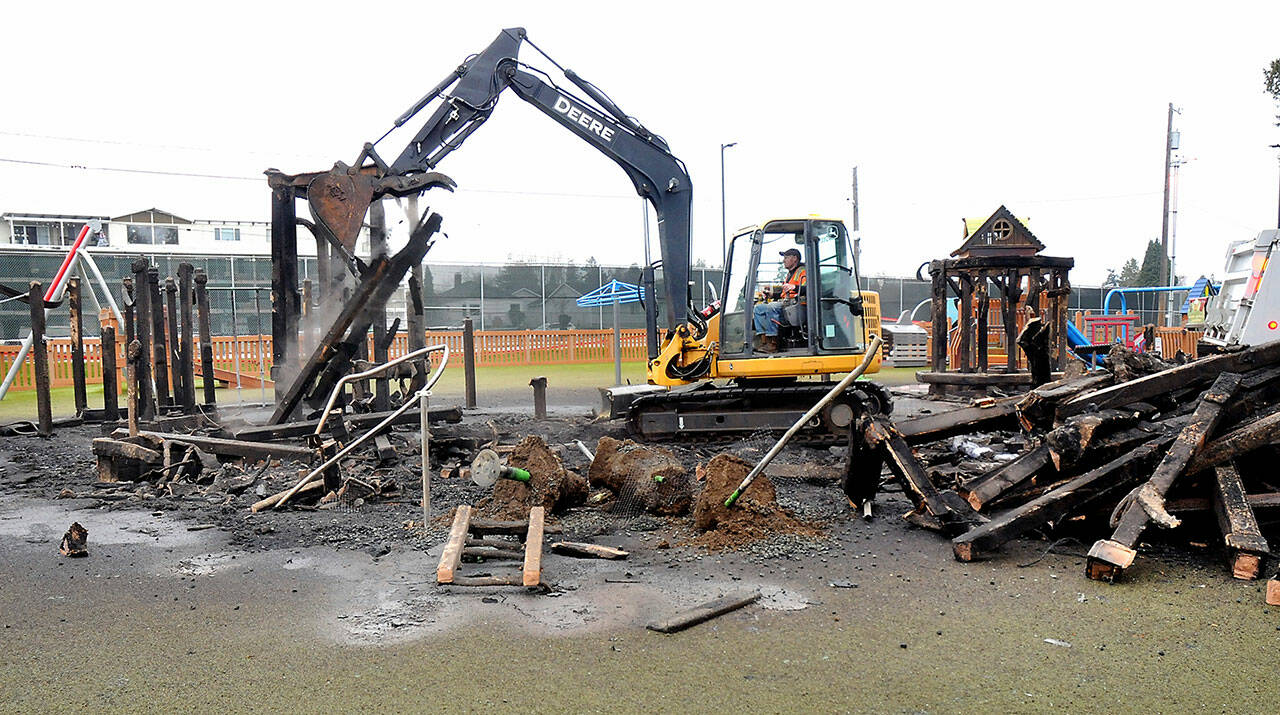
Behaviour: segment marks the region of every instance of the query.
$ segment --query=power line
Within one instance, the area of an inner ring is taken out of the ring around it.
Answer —
[[[0,162],[15,164],[77,170],[127,173],[243,181],[265,181],[265,176],[259,177],[240,176],[116,167],[104,167],[4,158],[0,158]],[[625,195],[542,191],[525,191],[510,189],[467,188],[456,189],[460,193],[474,193],[527,196],[600,199],[615,200],[633,200],[634,196]]]
[[[178,145],[154,144],[117,140],[51,135],[14,131],[0,131],[0,135],[25,138],[119,146],[128,146],[161,149],[224,153],[228,150],[219,148]],[[258,151],[247,149],[234,150],[247,155],[271,156],[278,157],[283,155],[279,152]],[[319,155],[295,154],[284,154],[288,156],[299,157],[311,159],[318,158]]]
[[[154,175],[175,176],[232,180],[265,182],[265,176],[259,177],[251,177],[156,170],[123,168],[117,167],[98,167],[90,166],[5,158],[0,158],[0,162],[16,164],[68,169]]]

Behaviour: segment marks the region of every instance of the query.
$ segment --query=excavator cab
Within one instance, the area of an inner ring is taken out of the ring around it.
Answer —
[[[808,218],[774,220],[740,231],[731,241],[723,290],[724,302],[718,321],[709,326],[709,332],[718,332],[719,353],[711,372],[713,377],[768,378],[847,372],[859,363],[869,341],[868,334],[879,329],[878,295],[861,292],[848,234],[841,220]],[[878,360],[869,371],[878,370]]]
[[[777,219],[741,230],[733,237],[722,287],[720,312],[671,332],[658,357],[648,362],[649,387],[628,387],[628,425],[632,433],[646,439],[670,439],[682,436],[701,437],[788,429],[832,388],[812,377],[851,372],[864,360],[871,335],[880,332],[880,311],[877,293],[860,290],[854,256],[844,224],[832,218]],[[799,434],[802,439],[825,441],[847,439],[848,431],[861,414],[888,414],[892,407],[888,393],[873,382],[856,381],[808,421]],[[865,373],[878,373],[881,358],[875,354]]]

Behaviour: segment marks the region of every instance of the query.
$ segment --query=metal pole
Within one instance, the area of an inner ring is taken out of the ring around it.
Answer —
[[[424,533],[428,531],[431,516],[430,499],[430,469],[429,446],[429,416],[428,411],[429,391],[422,390],[419,397],[421,448],[421,476],[423,492],[422,504],[424,517],[423,526]]]
[[[859,214],[859,207],[857,165],[852,168],[852,192],[851,196],[852,210],[852,230],[855,235],[853,248],[855,266],[861,268],[861,244]]]
[[[727,256],[727,232],[726,209],[725,170],[725,162],[724,155],[727,148],[735,146],[736,142],[720,145],[720,159],[722,218],[722,247],[721,256],[722,266]]]
[[[618,299],[614,298],[612,308],[614,343],[615,385],[621,385],[621,346]]]

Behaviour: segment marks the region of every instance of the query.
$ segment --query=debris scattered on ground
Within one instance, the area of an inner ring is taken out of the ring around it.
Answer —
[[[1259,578],[1270,549],[1254,510],[1280,506],[1280,489],[1269,482],[1276,451],[1270,446],[1280,438],[1280,342],[1174,364],[1116,345],[1107,361],[1108,369],[1043,385],[1016,400],[1014,410],[1029,439],[1014,459],[993,464],[987,446],[1000,438],[980,432],[1003,423],[960,416],[934,415],[880,429],[906,437],[919,451],[892,449],[889,438],[880,441],[918,506],[912,522],[951,535],[955,557],[963,562],[987,557],[1011,539],[1034,532],[1083,534],[1094,541],[1086,562],[1086,575],[1097,580],[1116,580],[1133,564],[1145,542],[1169,538],[1193,545],[1203,543],[1206,530],[1217,530],[1216,541],[1225,547],[1232,576],[1246,580]],[[930,457],[938,452],[924,442],[958,434],[952,425],[963,427],[947,451],[965,456],[959,463],[939,464]]]
[[[630,553],[621,549],[600,545],[578,542],[558,541],[550,545],[551,550],[555,553],[581,558],[595,558],[615,560],[626,559]]]
[[[742,608],[760,599],[761,594],[758,590],[728,595],[702,604],[664,619],[649,624],[647,628],[662,633],[674,633]]]
[[[88,533],[87,529],[78,522],[73,522],[68,530],[62,538],[59,549],[60,553],[65,556],[72,557],[83,557],[88,555],[87,548],[87,541]]]

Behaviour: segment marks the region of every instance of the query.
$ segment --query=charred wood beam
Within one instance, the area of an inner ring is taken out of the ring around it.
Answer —
[[[1042,444],[1032,450],[963,486],[958,491],[975,510],[980,510],[989,503],[1009,491],[1025,483],[1037,474],[1051,467],[1049,449],[1047,445]]]
[[[984,402],[974,406],[924,416],[895,423],[894,427],[908,444],[917,445],[975,431],[1011,428],[1016,428],[1015,411],[1021,397],[1009,397]]]
[[[1059,471],[1065,471],[1078,461],[1093,445],[1096,440],[1121,429],[1131,427],[1136,424],[1138,417],[1137,412],[1112,409],[1099,412],[1074,416],[1048,433],[1045,439],[1055,468]]]
[[[1024,429],[1031,430],[1036,428],[1047,429],[1052,425],[1055,411],[1060,403],[1083,393],[1109,386],[1115,378],[1110,373],[1103,370],[1086,375],[1057,381],[1040,386],[1032,390],[1020,400],[1017,406],[1018,419]]]
[[[1111,538],[1097,541],[1090,550],[1086,566],[1086,573],[1090,579],[1114,581],[1136,558],[1136,546],[1149,521],[1154,521],[1167,528],[1174,528],[1181,522],[1164,510],[1164,498],[1174,482],[1185,470],[1191,460],[1204,444],[1206,436],[1214,430],[1222,417],[1223,407],[1240,388],[1241,376],[1235,373],[1224,373],[1219,376],[1196,409],[1189,423],[1182,429],[1148,481],[1138,489],[1135,497],[1124,509]]]
[[[1129,489],[1141,479],[1146,468],[1156,461],[1161,451],[1174,438],[1160,436],[1106,464],[1071,480],[1059,487],[1021,506],[998,515],[992,520],[953,539],[953,553],[958,561],[971,561],[983,557],[1010,540],[1034,530],[1049,527],[1065,517],[1106,498]]]
[[[1135,402],[1144,401],[1174,390],[1208,382],[1225,372],[1241,372],[1271,367],[1280,360],[1280,340],[1238,352],[1203,358],[1180,366],[1086,394],[1079,395],[1062,404],[1058,410],[1059,420],[1094,409],[1102,409],[1121,406]]]
[[[1187,467],[1186,472],[1191,475],[1266,446],[1280,442],[1280,406],[1276,406],[1270,413],[1259,419],[1236,429],[1207,444],[1195,457]]]
[[[337,317],[311,356],[283,394],[268,423],[278,425],[290,418],[303,400],[318,401],[325,400],[339,378],[347,371],[350,361],[365,340],[376,308],[385,304],[411,266],[421,262],[429,247],[431,238],[439,228],[442,220],[438,214],[433,214],[414,230],[405,248],[390,258],[375,258],[366,271],[355,293]]]
[[[958,533],[967,524],[982,520],[956,492],[942,492],[937,489],[903,437],[883,418],[876,418],[871,421],[867,428],[867,443],[880,448],[891,470],[902,482],[905,491],[915,504],[918,512],[936,521],[943,530],[949,533]]]
[[[1234,464],[1229,462],[1215,467],[1215,480],[1213,498],[1214,507],[1227,549],[1233,577],[1242,580],[1253,580],[1259,577],[1263,559],[1269,552],[1268,542],[1263,536],[1254,511],[1248,500],[1241,478]]]

